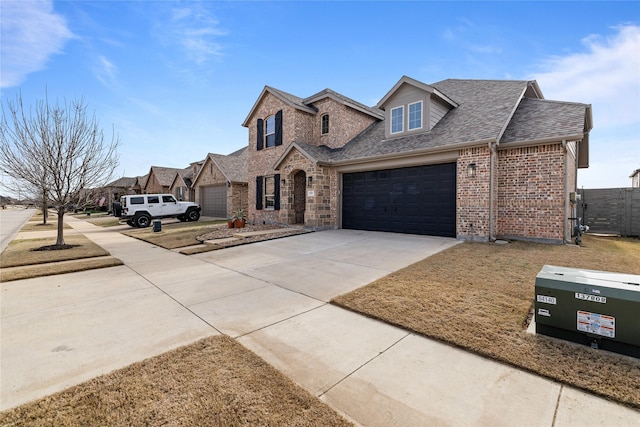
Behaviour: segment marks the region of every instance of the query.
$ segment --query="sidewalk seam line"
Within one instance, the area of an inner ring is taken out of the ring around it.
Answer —
[[[560,384],[560,388],[556,402],[553,418],[551,427],[554,427],[556,423],[557,416],[559,408],[561,396],[564,388],[564,385]]]
[[[412,334],[408,332],[386,348],[379,352],[361,365],[349,373],[327,389],[317,396],[319,398],[323,397],[330,391],[361,369],[380,356],[385,353],[393,347],[395,346],[401,341],[408,337],[408,336]]]

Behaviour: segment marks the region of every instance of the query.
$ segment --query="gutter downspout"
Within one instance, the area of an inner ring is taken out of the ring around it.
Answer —
[[[494,153],[497,153],[497,141],[490,141],[488,145],[490,152],[490,171],[489,194],[489,241],[491,242],[496,240],[494,234],[494,182],[495,168]]]
[[[571,235],[567,240],[567,222],[569,217],[574,215],[570,215],[569,211],[568,190],[569,181],[568,168],[568,161],[569,161],[567,153],[567,141],[563,139],[562,141],[563,153],[565,161],[564,162],[564,188],[563,201],[564,207],[563,230],[563,234],[562,238],[565,243],[571,239]]]

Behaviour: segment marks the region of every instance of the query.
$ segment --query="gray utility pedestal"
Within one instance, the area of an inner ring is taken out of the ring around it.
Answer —
[[[600,271],[568,268],[545,265],[536,277],[535,288],[535,312],[536,332],[541,334],[589,345],[594,348],[598,348],[640,358],[640,276]]]

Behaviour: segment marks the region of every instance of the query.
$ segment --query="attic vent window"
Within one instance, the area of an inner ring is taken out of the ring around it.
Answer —
[[[422,128],[422,101],[417,102],[408,105],[409,111],[409,120],[408,129],[411,130],[418,129]]]
[[[321,134],[324,135],[328,134],[329,132],[329,116],[328,114],[324,114],[321,118]]]
[[[392,109],[391,112],[391,132],[392,134],[396,133],[403,132],[404,128],[403,129],[404,120],[403,115],[404,117],[404,106],[400,106]]]

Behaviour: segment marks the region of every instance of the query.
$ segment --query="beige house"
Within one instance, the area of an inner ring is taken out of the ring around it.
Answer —
[[[142,188],[142,192],[146,194],[155,194],[170,193],[170,189],[176,175],[181,169],[172,168],[155,166],[151,166],[145,185]]]
[[[201,215],[219,218],[229,218],[236,210],[241,209],[246,213],[248,208],[248,185],[247,181],[248,149],[245,147],[228,155],[215,154],[211,153],[207,155],[194,179],[192,184],[196,203],[200,204],[202,208]]]
[[[112,207],[114,202],[119,202],[121,196],[133,193],[133,187],[135,186],[137,179],[136,177],[122,177],[109,183],[100,190],[102,190],[101,195],[106,199],[104,204],[109,210],[113,208]]]
[[[177,171],[171,184],[169,190],[178,200],[185,201],[196,201],[195,190],[193,184],[193,180],[200,170],[204,161],[192,162],[189,167]]]
[[[592,126],[591,105],[570,102],[545,100],[536,81],[462,80],[450,79],[428,85],[404,75],[373,108],[326,89],[305,99],[268,86],[263,89],[242,125],[249,129],[248,174],[249,220],[256,222],[300,224],[316,228],[345,228],[456,237],[467,240],[520,239],[559,243],[570,240],[573,225],[567,218],[574,216],[577,168],[588,167],[588,136]]]

